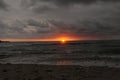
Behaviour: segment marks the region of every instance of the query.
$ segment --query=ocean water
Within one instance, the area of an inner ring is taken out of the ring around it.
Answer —
[[[8,42],[10,43],[4,42],[5,43],[0,43],[0,63],[3,64],[9,63],[12,64],[32,64],[55,65],[72,65],[89,66],[103,66],[116,67],[120,67],[120,40],[95,40],[91,41],[75,41],[64,43],[66,44],[62,44],[59,42],[31,42],[27,43],[23,42],[16,43]]]

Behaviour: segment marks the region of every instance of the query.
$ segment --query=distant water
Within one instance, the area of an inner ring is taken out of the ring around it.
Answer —
[[[99,41],[78,41],[68,42],[65,44],[60,44],[60,42],[43,42],[19,43],[0,43],[0,63],[4,63],[19,64],[40,64],[57,65],[73,65],[90,66],[103,66],[116,67],[120,67],[120,40],[103,40]]]

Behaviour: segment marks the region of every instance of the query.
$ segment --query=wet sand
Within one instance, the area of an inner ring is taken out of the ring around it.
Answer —
[[[110,68],[106,66],[107,67],[96,67],[98,66],[85,67],[74,65],[45,65],[29,64],[0,64],[0,80],[120,80],[120,68]]]

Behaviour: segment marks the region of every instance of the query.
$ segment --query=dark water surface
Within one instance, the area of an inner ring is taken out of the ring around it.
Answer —
[[[59,42],[40,42],[22,43],[11,43],[13,42],[7,43],[0,43],[0,63],[4,63],[21,64],[41,64],[58,65],[73,65],[90,66],[105,66],[116,67],[120,67],[120,40],[100,40],[98,41],[79,41],[67,42],[66,44],[62,44]]]

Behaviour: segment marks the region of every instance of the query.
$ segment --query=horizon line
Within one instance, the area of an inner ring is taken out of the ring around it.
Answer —
[[[7,42],[60,42],[62,40],[12,40],[0,39],[0,41]],[[75,41],[93,41],[98,40],[96,41],[101,40],[120,40],[120,39],[78,39],[74,40],[66,40],[66,42]]]

